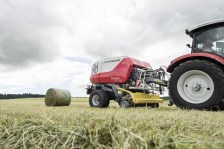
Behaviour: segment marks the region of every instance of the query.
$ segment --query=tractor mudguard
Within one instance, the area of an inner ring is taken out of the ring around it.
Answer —
[[[186,61],[196,59],[208,60],[215,63],[219,64],[224,65],[224,60],[221,56],[211,53],[202,52],[200,53],[193,53],[184,55],[177,58],[170,62],[172,63],[168,66],[167,71],[167,72],[172,73],[174,71],[175,67],[176,67],[180,64]]]

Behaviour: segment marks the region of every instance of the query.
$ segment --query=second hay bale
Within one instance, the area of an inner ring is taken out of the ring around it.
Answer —
[[[48,106],[69,106],[71,101],[71,95],[69,91],[67,90],[61,89],[51,88],[47,90],[45,97],[45,105]]]

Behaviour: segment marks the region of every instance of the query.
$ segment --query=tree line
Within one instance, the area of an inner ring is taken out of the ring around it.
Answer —
[[[37,94],[26,93],[20,94],[1,94],[0,92],[0,99],[9,99],[24,98],[38,98],[45,97],[45,95]]]

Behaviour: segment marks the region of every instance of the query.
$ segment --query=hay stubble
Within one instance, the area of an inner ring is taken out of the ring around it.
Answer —
[[[90,108],[86,99],[72,99],[71,105],[68,107],[46,107],[44,104],[43,99],[19,99],[21,100],[0,101],[0,142],[1,146],[7,148],[92,148],[224,148],[224,112],[216,112],[189,110],[181,110],[174,107],[167,107],[163,105],[159,109],[143,108],[137,108],[123,109],[117,108],[117,103],[112,103],[110,107],[105,109]],[[21,103],[27,102],[28,107]]]

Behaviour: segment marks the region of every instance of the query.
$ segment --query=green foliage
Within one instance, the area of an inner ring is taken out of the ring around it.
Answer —
[[[0,99],[9,99],[24,98],[40,98],[45,96],[46,95],[34,94],[28,93],[25,93],[21,94],[0,94]]]
[[[5,100],[0,100],[0,148],[67,148],[162,148],[166,149],[185,148],[224,148],[224,112],[216,112],[189,110],[183,110],[173,107],[167,107],[166,103],[161,105],[161,107],[156,109],[148,108],[138,108],[120,109],[117,104],[112,102],[109,108],[104,109],[92,108],[89,107],[87,99],[81,99],[73,98],[70,106],[66,107],[46,107],[44,103],[44,99],[27,99]]]

